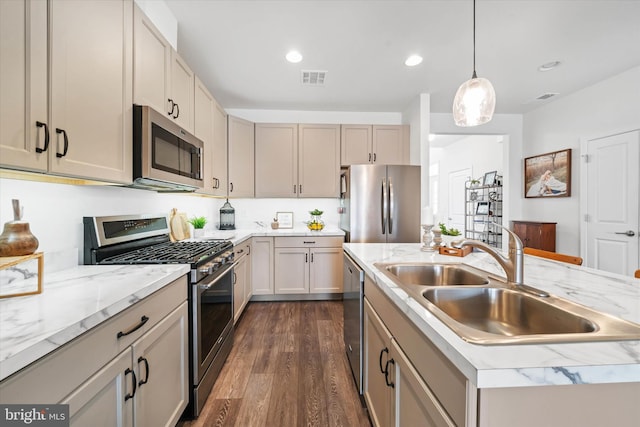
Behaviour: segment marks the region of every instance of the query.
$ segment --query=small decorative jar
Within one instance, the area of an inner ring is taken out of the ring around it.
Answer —
[[[308,228],[313,231],[321,231],[324,227],[324,223],[321,218],[323,211],[318,211],[320,210],[316,209],[310,212],[311,216],[311,220],[307,224]]]

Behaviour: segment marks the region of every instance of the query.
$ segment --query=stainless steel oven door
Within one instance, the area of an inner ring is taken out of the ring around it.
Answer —
[[[192,300],[193,331],[192,342],[193,383],[197,385],[202,378],[222,344],[223,332],[233,321],[233,269],[234,263],[228,265],[210,281],[205,280],[193,285]]]

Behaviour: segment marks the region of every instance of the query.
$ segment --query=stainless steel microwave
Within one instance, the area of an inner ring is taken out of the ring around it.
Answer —
[[[133,187],[163,192],[191,192],[203,187],[203,142],[179,126],[169,118],[147,106],[133,105]]]

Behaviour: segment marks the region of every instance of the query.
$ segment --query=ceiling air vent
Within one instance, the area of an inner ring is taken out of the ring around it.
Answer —
[[[537,100],[545,100],[557,95],[559,94],[557,93],[545,93],[535,98]]]
[[[327,71],[309,70],[301,70],[301,81],[303,85],[316,86],[324,86]]]

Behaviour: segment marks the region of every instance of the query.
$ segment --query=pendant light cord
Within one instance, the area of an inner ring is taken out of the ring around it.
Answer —
[[[473,73],[472,78],[477,78],[476,69],[476,0],[473,0]]]

